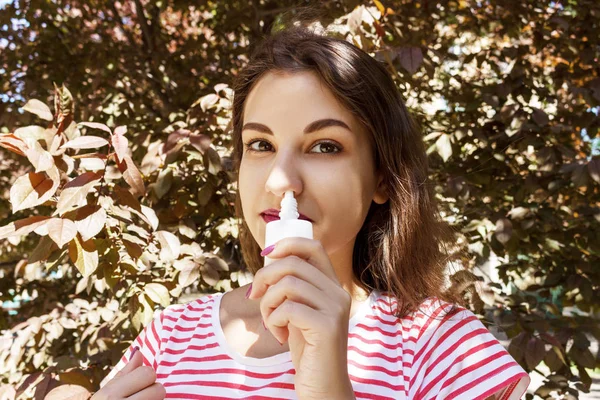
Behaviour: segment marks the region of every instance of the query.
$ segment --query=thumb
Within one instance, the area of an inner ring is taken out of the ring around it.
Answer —
[[[129,361],[124,368],[115,375],[115,378],[125,375],[142,365],[143,358],[140,351],[139,352],[139,347],[136,346],[133,351]]]

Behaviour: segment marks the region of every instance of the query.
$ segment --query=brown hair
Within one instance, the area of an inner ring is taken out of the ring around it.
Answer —
[[[235,82],[232,118],[235,170],[239,171],[243,148],[241,136],[245,101],[257,81],[268,71],[298,72],[303,71],[315,71],[339,101],[354,114],[372,136],[376,169],[382,173],[389,200],[381,205],[372,202],[369,212],[355,242],[353,257],[353,271],[365,291],[376,289],[398,299],[396,314],[400,318],[417,309],[426,298],[433,297],[455,303],[457,299],[452,294],[443,292],[445,267],[448,260],[443,249],[445,243],[453,243],[454,235],[449,226],[442,222],[428,177],[428,162],[421,132],[411,117],[392,78],[384,66],[360,49],[343,40],[318,34],[302,26],[292,26],[279,31],[264,39],[256,48],[248,64],[239,74]],[[249,270],[254,274],[263,264],[260,249],[242,218],[240,229],[240,238],[243,258]],[[237,217],[242,217],[241,204],[238,191],[235,204]]]

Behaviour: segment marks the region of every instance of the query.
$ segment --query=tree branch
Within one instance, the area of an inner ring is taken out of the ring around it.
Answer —
[[[154,50],[154,42],[152,36],[150,32],[150,27],[147,19],[145,15],[143,6],[140,0],[135,0],[136,9],[136,13],[142,30],[143,36],[143,40],[147,48],[150,53]]]

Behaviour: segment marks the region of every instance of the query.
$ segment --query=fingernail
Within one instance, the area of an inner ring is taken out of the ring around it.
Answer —
[[[248,299],[250,294],[252,290],[252,283],[249,287],[245,296],[246,296],[246,299]]]
[[[283,346],[283,343],[281,342],[276,338],[276,339],[280,345],[281,346]]]
[[[265,331],[267,330],[267,328],[264,322],[264,320],[261,320],[263,326]]]
[[[134,346],[134,349],[131,355],[131,357],[133,357],[137,351],[141,350],[140,349],[137,345],[135,348]]]
[[[275,244],[274,244],[265,248],[260,254],[260,255],[264,257],[265,256],[269,254],[274,250],[275,246]]]

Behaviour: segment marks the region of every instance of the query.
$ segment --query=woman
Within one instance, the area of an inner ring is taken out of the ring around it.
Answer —
[[[234,155],[239,169],[237,210],[242,218],[241,241],[245,262],[255,275],[253,285],[207,296],[184,305],[173,305],[162,311],[133,343],[93,399],[217,399],[250,398],[263,399],[518,399],[526,389],[530,378],[472,313],[455,305],[443,291],[445,259],[440,249],[452,236],[439,218],[427,176],[427,160],[421,135],[413,123],[387,70],[370,56],[345,41],[316,35],[301,27],[286,29],[265,40],[236,81],[233,108]],[[290,237],[264,249],[265,227],[286,191],[293,191],[302,218],[313,222],[314,240]],[[264,255],[276,261],[262,268]]]

